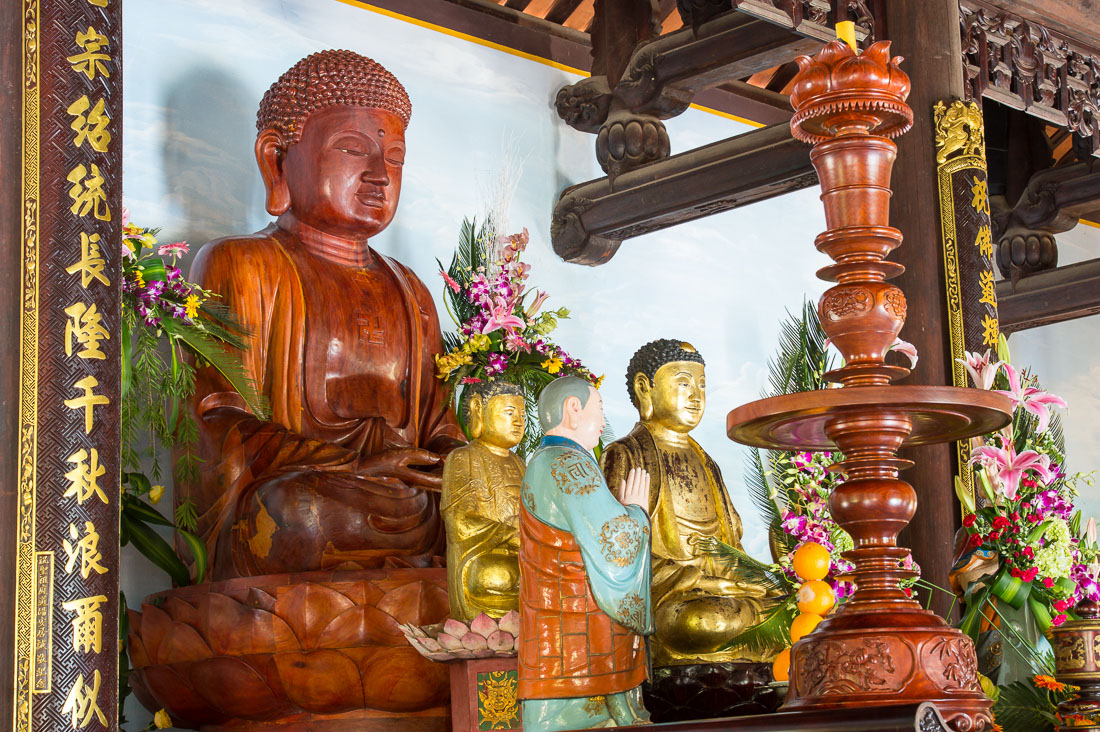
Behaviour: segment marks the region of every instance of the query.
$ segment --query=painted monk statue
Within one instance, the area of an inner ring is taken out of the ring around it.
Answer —
[[[455,449],[446,459],[443,476],[441,508],[447,535],[447,570],[451,617],[468,622],[482,612],[498,619],[510,610],[518,610],[519,570],[519,500],[525,463],[511,451],[523,438],[526,425],[525,400],[518,385],[495,381],[467,386],[462,399],[466,422],[472,440],[468,445]]]
[[[742,523],[727,494],[719,468],[713,459],[688,435],[702,420],[705,406],[704,358],[688,343],[663,338],[640,347],[629,363],[626,378],[631,398],[640,415],[640,421],[627,436],[610,444],[601,455],[601,466],[609,484],[618,485],[632,470],[642,468],[649,472],[652,484],[647,509],[652,522],[652,601],[657,631],[650,643],[654,666],[766,660],[772,656],[738,648],[719,652],[735,635],[761,620],[766,601],[764,588],[742,580],[735,572],[696,548],[698,538],[713,537],[741,550]]]
[[[443,528],[438,506],[443,456],[462,442],[462,434],[434,375],[433,355],[442,351],[438,319],[430,293],[410,269],[374,251],[367,242],[389,224],[397,209],[405,150],[404,134],[411,112],[409,97],[396,78],[373,60],[348,51],[323,51],[295,63],[262,97],[255,153],[266,190],[266,209],[277,221],[258,233],[210,241],[195,258],[191,279],[218,293],[251,333],[243,365],[271,407],[270,418],[260,419],[212,368],[199,369],[192,409],[199,428],[200,481],[182,488],[181,497],[194,503],[209,556],[211,579],[327,569],[430,566],[443,549]]]
[[[644,470],[632,470],[618,487],[622,504],[612,495],[591,452],[605,425],[600,394],[586,381],[573,376],[560,378],[545,387],[539,398],[539,419],[546,436],[531,458],[523,481],[520,526],[520,624],[517,689],[524,729],[545,732],[647,723],[650,718],[642,703],[640,686],[648,675],[644,637],[653,631],[650,598],[650,527],[646,509],[650,481]]]

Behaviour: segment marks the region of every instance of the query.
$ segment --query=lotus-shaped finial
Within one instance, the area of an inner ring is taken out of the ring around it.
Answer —
[[[814,144],[845,134],[870,134],[887,137],[897,137],[912,126],[912,112],[905,102],[910,90],[910,79],[900,67],[901,57],[889,57],[890,41],[879,41],[857,55],[844,41],[836,40],[829,43],[815,57],[801,56],[796,59],[800,70],[794,81],[790,102],[797,112],[791,121],[792,134],[799,139]]]
[[[519,630],[519,613],[512,609],[498,621],[482,612],[468,624],[452,618],[434,625],[418,626],[404,623],[401,628],[410,644],[423,656],[434,661],[447,662],[463,659],[516,656],[516,641]]]

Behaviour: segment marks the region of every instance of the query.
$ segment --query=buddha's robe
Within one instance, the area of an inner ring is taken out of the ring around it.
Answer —
[[[769,654],[737,649],[721,653],[714,652],[741,631],[759,621],[765,604],[765,588],[739,578],[734,570],[699,550],[695,543],[701,537],[712,537],[741,550],[742,522],[727,493],[718,466],[691,437],[684,449],[674,452],[660,448],[645,425],[639,422],[629,435],[608,445],[600,457],[601,466],[609,485],[618,486],[632,468],[645,468],[651,476],[649,513],[653,529],[652,556],[652,599],[657,631],[651,641],[654,665],[765,659]]]
[[[212,367],[199,369],[191,408],[199,429],[200,481],[182,487],[180,497],[193,502],[208,551],[211,579],[336,568],[368,568],[393,565],[428,566],[443,548],[443,532],[438,510],[438,495],[387,475],[368,475],[359,468],[362,458],[393,448],[418,447],[442,454],[462,441],[461,431],[433,373],[433,355],[442,351],[438,320],[431,297],[422,282],[406,267],[372,251],[324,250],[272,225],[255,235],[213,241],[199,252],[192,269],[192,280],[217,293],[250,333],[242,359],[245,371],[271,406],[270,420],[261,420],[248,411],[243,400]]]
[[[520,629],[518,659],[518,696],[523,702],[524,727],[543,730],[588,728],[614,717],[619,725],[646,718],[637,689],[647,676],[644,637],[654,630],[649,598],[649,520],[640,506],[622,506],[609,491],[594,457],[571,440],[547,435],[529,461],[523,482],[520,524]],[[608,698],[603,706],[592,699],[600,695]]]
[[[510,610],[518,610],[519,497],[524,468],[524,462],[511,451],[502,457],[475,440],[468,445],[456,449],[448,456],[444,470],[441,509],[447,531],[447,560],[449,597],[452,617],[465,621],[473,620],[481,611],[498,618]]]

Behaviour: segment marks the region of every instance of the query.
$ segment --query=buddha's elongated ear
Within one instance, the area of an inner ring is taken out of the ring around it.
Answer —
[[[651,390],[651,384],[648,377],[640,371],[635,374],[633,381],[633,388],[634,394],[637,400],[637,406],[641,419],[644,421],[651,419],[653,415],[653,410]]]
[[[468,407],[468,426],[469,433],[472,439],[480,438],[484,430],[483,408],[484,404],[481,394],[475,394],[471,396]]]
[[[283,171],[283,142],[280,134],[271,127],[259,133],[255,146],[255,155],[265,187],[266,193],[265,201],[266,209],[271,215],[278,216],[289,210],[291,203],[290,194]]]

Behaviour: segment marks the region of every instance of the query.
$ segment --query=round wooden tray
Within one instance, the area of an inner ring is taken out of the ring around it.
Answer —
[[[903,412],[912,419],[913,429],[904,445],[913,446],[960,440],[994,431],[1010,423],[1013,409],[1012,401],[1004,395],[978,389],[941,386],[892,385],[826,389],[768,398],[746,404],[731,411],[727,418],[727,434],[733,440],[746,445],[777,450],[832,450],[836,446],[825,433],[825,426],[839,416],[880,412]]]

